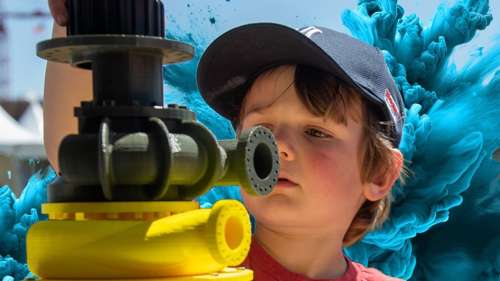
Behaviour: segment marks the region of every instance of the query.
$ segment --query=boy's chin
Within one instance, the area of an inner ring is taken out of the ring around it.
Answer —
[[[301,221],[301,218],[297,218],[297,216],[291,216],[288,212],[288,214],[281,216],[279,214],[271,215],[266,215],[254,216],[256,221],[256,226],[257,228],[261,227],[272,231],[278,233],[282,232],[287,234],[296,233],[307,233],[309,228],[306,221]]]
[[[295,199],[285,194],[273,193],[263,196],[253,196],[246,194],[242,194],[243,200],[245,205],[249,210],[253,210],[261,212],[272,213],[288,213],[297,210],[299,202]]]
[[[271,197],[254,199],[256,198],[244,198],[245,205],[250,213],[254,216],[256,220],[268,224],[278,225],[283,224],[296,224],[301,218],[300,213],[300,207],[288,197],[284,196],[273,196]]]

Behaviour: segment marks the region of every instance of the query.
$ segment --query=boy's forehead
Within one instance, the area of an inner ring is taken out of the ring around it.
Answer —
[[[256,110],[262,110],[272,105],[283,95],[287,92],[295,90],[293,86],[295,66],[290,65],[286,65],[273,68],[260,74],[254,82],[247,93],[243,102],[243,106],[247,108],[246,112],[249,113]]]

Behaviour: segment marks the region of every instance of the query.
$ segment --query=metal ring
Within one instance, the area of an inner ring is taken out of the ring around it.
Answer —
[[[168,190],[169,184],[170,167],[171,167],[173,159],[172,150],[169,141],[169,132],[167,127],[161,119],[156,117],[153,117],[148,120],[154,125],[154,130],[158,133],[159,139],[160,144],[158,153],[160,154],[159,160],[163,163],[158,163],[157,168],[159,168],[158,177],[153,187],[155,189],[152,193],[147,195],[152,197],[151,200],[159,200],[164,197]]]

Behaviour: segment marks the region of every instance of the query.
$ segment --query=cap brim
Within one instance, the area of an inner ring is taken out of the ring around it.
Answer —
[[[270,67],[285,64],[301,64],[315,67],[331,73],[350,85],[359,88],[346,74],[339,65],[310,39],[294,29],[283,25],[272,23],[257,23],[246,25],[230,30],[215,40],[204,53],[198,66],[197,77],[198,87],[202,96],[209,105],[220,114],[233,121],[239,111],[239,107],[249,83],[254,79],[255,75]]]

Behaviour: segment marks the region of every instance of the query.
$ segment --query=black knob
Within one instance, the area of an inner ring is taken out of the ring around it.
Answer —
[[[95,34],[119,34],[142,35],[163,37],[164,33],[164,7],[161,0],[68,0],[67,5],[69,17],[68,29],[67,30],[68,36],[72,35]]]

